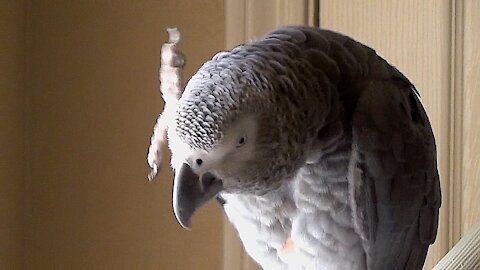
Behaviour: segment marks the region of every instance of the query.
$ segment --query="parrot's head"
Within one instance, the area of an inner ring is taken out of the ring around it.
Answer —
[[[178,221],[184,227],[188,228],[190,219],[196,209],[222,192],[262,195],[278,188],[293,178],[302,162],[306,135],[305,119],[307,112],[296,112],[297,102],[286,95],[272,94],[275,86],[269,82],[275,74],[267,70],[257,71],[252,64],[247,68],[237,64],[222,66],[223,61],[213,60],[203,66],[191,79],[178,103],[174,122],[169,129],[169,145],[172,152],[172,166],[175,172],[173,199],[174,211]],[[302,124],[296,126],[293,122]]]

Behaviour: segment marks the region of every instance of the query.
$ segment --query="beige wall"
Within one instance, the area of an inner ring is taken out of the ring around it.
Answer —
[[[22,254],[23,248],[22,244],[23,232],[23,170],[25,165],[24,158],[24,115],[23,111],[24,91],[24,55],[24,29],[25,5],[24,1],[7,0],[9,1],[0,1],[0,107],[0,269],[22,269]]]
[[[464,13],[464,18],[462,28],[463,39],[458,46],[462,57],[460,64],[462,68],[462,74],[458,81],[461,86],[462,90],[458,99],[461,99],[460,111],[458,117],[462,119],[461,135],[462,137],[463,150],[458,154],[461,154],[461,164],[458,169],[460,171],[461,195],[461,204],[456,207],[461,208],[461,220],[458,221],[462,236],[466,234],[470,230],[480,223],[480,206],[479,202],[480,194],[480,122],[479,118],[480,112],[480,37],[480,18],[477,13],[480,9],[480,1],[476,0],[464,0],[461,7],[460,7]]]
[[[169,25],[178,25],[184,37],[182,45],[188,60],[187,71],[189,75],[216,52],[224,47],[223,1],[45,1],[36,0],[28,2],[27,51],[27,156],[28,172],[25,187],[25,269],[220,269],[222,254],[222,219],[218,207],[213,204],[197,213],[193,220],[193,232],[182,230],[175,220],[171,208],[171,172],[167,163],[156,183],[147,183],[146,152],[155,119],[162,107],[158,86],[159,50],[166,37],[165,28]],[[21,108],[20,102],[15,108]]]

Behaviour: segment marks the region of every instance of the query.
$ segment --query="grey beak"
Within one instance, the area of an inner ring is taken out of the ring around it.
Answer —
[[[190,220],[195,211],[208,201],[217,195],[222,189],[222,181],[218,179],[211,173],[206,173],[202,175],[201,180],[188,164],[184,163],[181,167],[178,172],[175,172],[173,191],[173,207],[176,218],[180,225],[186,229],[190,229]]]

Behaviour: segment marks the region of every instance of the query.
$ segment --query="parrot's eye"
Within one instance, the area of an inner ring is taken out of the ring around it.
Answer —
[[[236,147],[239,148],[243,146],[244,145],[246,141],[246,137],[244,136],[240,138],[237,143]]]

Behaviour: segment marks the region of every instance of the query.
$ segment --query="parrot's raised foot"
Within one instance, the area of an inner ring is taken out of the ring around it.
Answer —
[[[152,137],[147,159],[151,170],[148,176],[149,181],[153,181],[161,167],[162,157],[162,149],[167,142],[166,134],[168,129],[169,123],[173,118],[173,113],[175,110],[176,104],[183,91],[181,80],[182,76],[182,71],[185,65],[185,58],[183,54],[179,49],[178,44],[180,41],[180,33],[177,28],[167,28],[168,36],[168,42],[164,43],[161,50],[161,66],[160,70],[161,92],[165,103],[164,110],[157,120],[157,123],[154,129],[154,133]]]

